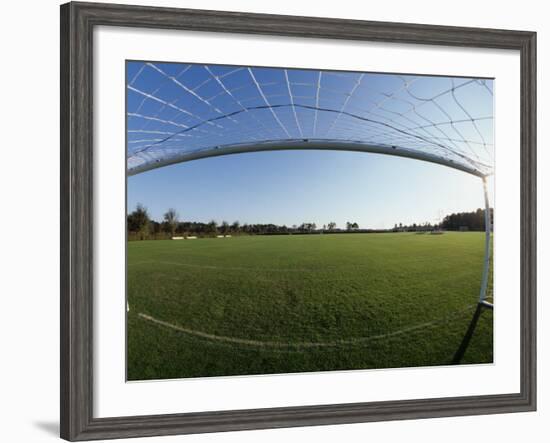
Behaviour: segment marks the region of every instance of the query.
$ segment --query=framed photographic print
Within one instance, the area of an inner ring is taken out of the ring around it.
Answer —
[[[61,435],[67,441],[377,421],[534,410],[536,406],[535,182],[536,144],[535,33],[527,32],[70,2],[61,9]]]

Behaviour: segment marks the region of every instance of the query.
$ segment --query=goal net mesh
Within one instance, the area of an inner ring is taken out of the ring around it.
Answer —
[[[304,141],[312,144],[338,142],[400,149],[407,152],[427,154],[470,169],[481,175],[492,174],[494,153],[493,136],[493,81],[488,79],[270,68],[168,63],[127,62],[127,168],[130,175],[172,162],[183,161],[186,155],[212,151],[242,144],[259,147],[292,141]]]

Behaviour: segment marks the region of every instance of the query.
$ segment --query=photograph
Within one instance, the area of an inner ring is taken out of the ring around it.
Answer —
[[[126,59],[126,375],[127,381],[464,365],[493,364],[493,283],[492,270],[494,193],[494,79],[388,72],[360,72],[282,67],[207,64]]]
[[[511,426],[514,420],[533,420],[521,413],[537,411],[537,334],[537,176],[537,122],[537,43],[542,27],[518,6],[509,22],[476,3],[476,21],[467,8],[455,8],[452,15],[383,5],[385,15],[351,2],[349,7],[278,2],[272,10],[209,5],[208,9],[193,0],[187,5],[143,5],[71,2],[60,6],[56,41],[60,65],[43,73],[59,74],[60,125],[46,124],[59,130],[59,206],[59,243],[59,310],[44,317],[59,320],[59,375],[59,436],[69,441],[210,434],[263,440],[270,434],[323,426],[322,432],[296,441],[350,440],[336,429],[361,429],[384,439],[400,426],[392,441],[428,435],[417,426],[444,426],[443,433],[461,441],[501,437],[521,441],[526,426]],[[493,426],[497,414],[505,414],[509,427]],[[25,280],[36,267],[28,265],[28,250],[24,248]],[[35,75],[34,62],[13,75]],[[23,206],[37,201],[34,187]],[[44,239],[27,229],[29,242]],[[36,349],[35,339],[21,350]]]

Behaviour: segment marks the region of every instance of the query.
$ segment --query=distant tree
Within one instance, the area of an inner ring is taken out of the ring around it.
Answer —
[[[208,224],[207,227],[209,233],[216,233],[217,231],[217,223],[215,220],[211,220]]]
[[[127,220],[127,228],[129,231],[137,233],[141,239],[147,238],[149,233],[149,229],[150,219],[147,209],[140,203],[138,203],[135,210],[128,215]]]
[[[227,234],[229,231],[230,227],[228,222],[223,220],[220,227],[222,234]]]
[[[159,234],[161,231],[161,224],[156,221],[152,220],[150,220],[149,227],[148,231],[154,235]]]
[[[352,225],[352,223],[348,221],[347,223],[346,221],[346,230],[350,231],[352,228],[353,223]]]
[[[166,227],[171,236],[173,237],[175,233],[177,225],[178,225],[178,220],[179,216],[175,209],[171,208],[169,208],[167,212],[164,215],[164,222],[166,223]]]
[[[334,230],[336,228],[337,224],[334,222],[329,222],[327,226],[329,230]]]
[[[239,232],[240,226],[240,225],[239,221],[234,221],[231,226],[231,231],[235,232],[235,233]]]
[[[311,232],[316,230],[317,228],[316,224],[311,222],[303,222],[298,228],[299,231],[304,232]]]

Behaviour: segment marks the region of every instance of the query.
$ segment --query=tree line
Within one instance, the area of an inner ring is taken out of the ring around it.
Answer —
[[[447,230],[456,231],[460,230],[481,231],[485,230],[484,219],[484,209],[478,209],[472,212],[456,213],[448,215],[438,224],[432,224],[428,222],[418,224],[414,223],[410,225],[396,224],[393,229],[361,229],[357,222],[347,222],[343,228],[339,228],[335,222],[330,222],[319,227],[315,222],[305,222],[299,225],[278,225],[270,223],[266,224],[241,224],[238,220],[231,223],[224,221],[219,223],[212,219],[209,223],[190,221],[181,221],[176,209],[170,208],[164,213],[162,221],[153,220],[149,215],[148,210],[140,203],[127,217],[128,240],[165,239],[177,236],[189,236],[212,237],[218,235],[266,235],[289,234],[339,233],[362,232],[415,232],[420,231]]]
[[[480,208],[475,211],[471,212],[455,213],[445,216],[441,224],[442,228],[446,230],[450,230],[454,231],[458,230],[485,231],[485,210]],[[493,208],[491,208],[489,212],[490,221],[492,227],[493,219]]]
[[[153,220],[149,215],[147,208],[138,203],[136,207],[127,217],[128,239],[133,240],[156,239],[170,238],[176,236],[185,236],[192,235],[204,237],[219,235],[236,235],[240,234],[255,235],[267,235],[299,233],[303,234],[323,232],[340,232],[344,230],[338,228],[336,222],[331,222],[318,227],[315,222],[305,222],[299,225],[278,225],[271,223],[241,224],[238,220],[231,223],[226,221],[218,222],[212,219],[209,223],[190,221],[181,221],[179,215],[175,209],[169,208],[163,216],[162,221]],[[355,222],[346,222],[345,231],[359,231],[359,225]]]
[[[457,231],[485,231],[485,209],[478,208],[477,210],[470,212],[453,213],[444,217],[440,223],[433,224],[429,222],[419,223],[420,224],[414,223],[409,225],[405,225],[401,223],[394,225],[393,232],[407,232],[430,231],[436,230]],[[489,213],[490,215],[491,226],[492,226],[493,214],[493,209],[491,208]]]

